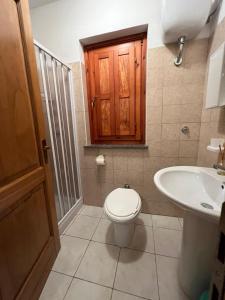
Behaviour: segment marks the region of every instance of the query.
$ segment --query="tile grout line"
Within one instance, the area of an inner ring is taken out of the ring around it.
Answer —
[[[114,289],[115,282],[117,273],[118,266],[119,262],[120,256],[122,249],[123,248],[119,247],[119,252],[117,261],[115,273],[114,277],[113,284],[112,288]]]
[[[132,296],[142,299],[147,300],[151,300],[151,298],[147,298],[133,294],[126,291],[125,293],[125,291],[114,288],[113,290],[120,292],[123,294]]]
[[[157,253],[156,255],[155,240],[155,234],[153,229],[153,237],[154,245],[155,255],[154,256],[155,260],[156,272],[157,282],[158,292],[158,296],[159,300],[160,300],[160,294],[159,283],[158,274],[157,259],[156,257]]]

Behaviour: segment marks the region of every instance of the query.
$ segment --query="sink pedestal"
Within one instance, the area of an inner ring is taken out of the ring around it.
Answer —
[[[198,215],[193,214],[193,212],[186,211],[185,214],[184,221],[183,236],[181,257],[179,263],[179,281],[182,288],[186,295],[190,297],[191,300],[195,300],[199,299],[200,295],[204,290],[208,289],[211,277],[214,262],[218,237],[218,224],[210,222],[203,218]]]

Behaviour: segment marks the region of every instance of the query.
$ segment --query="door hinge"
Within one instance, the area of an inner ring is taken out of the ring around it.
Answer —
[[[137,125],[136,122],[134,126],[135,130],[135,134],[137,130]]]

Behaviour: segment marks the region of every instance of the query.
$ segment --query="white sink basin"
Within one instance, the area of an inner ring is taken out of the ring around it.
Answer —
[[[225,199],[225,177],[218,175],[216,170],[209,168],[182,166],[176,166],[163,169],[157,172],[154,177],[154,181],[158,189],[164,194],[170,198],[173,203],[184,209],[184,221],[183,236],[181,256],[179,262],[179,281],[185,293],[193,300],[199,299],[201,293],[209,287],[213,266],[215,259],[218,236],[218,227],[222,204]]]
[[[221,212],[222,204],[225,199],[225,177],[218,175],[216,169],[184,166],[178,166],[176,167],[171,167],[163,169],[157,172],[154,177],[154,181],[158,189],[178,205],[185,209],[188,209],[194,212],[218,222]]]

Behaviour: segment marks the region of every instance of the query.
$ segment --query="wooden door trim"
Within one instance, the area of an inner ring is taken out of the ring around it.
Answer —
[[[147,39],[147,32],[142,32],[144,33],[135,34],[122,37],[113,39],[112,40],[108,40],[97,43],[96,43],[89,45],[85,45],[83,48],[85,53],[87,51],[96,49],[101,48],[112,46],[118,44],[126,43],[135,41],[136,40],[142,40]]]

